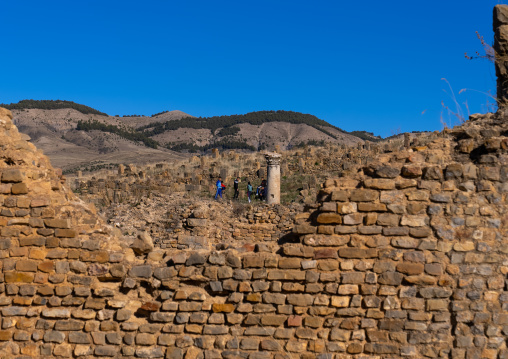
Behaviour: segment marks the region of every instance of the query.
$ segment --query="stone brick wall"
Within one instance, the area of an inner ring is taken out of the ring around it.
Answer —
[[[506,358],[508,326],[508,254],[506,204],[508,165],[508,129],[504,120],[493,115],[475,119],[421,148],[381,154],[354,176],[326,181],[315,205],[295,217],[294,235],[280,238],[275,248],[264,243],[225,250],[158,249],[137,254],[104,225],[95,213],[63,186],[61,174],[52,169],[47,159],[19,136],[8,111],[0,109],[0,352],[5,358],[70,357],[249,359],[316,358]]]

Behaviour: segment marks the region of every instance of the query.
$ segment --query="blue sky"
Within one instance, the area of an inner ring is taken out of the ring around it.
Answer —
[[[195,116],[208,116],[238,114],[261,110],[288,110],[312,114],[345,130],[366,130],[385,137],[397,132],[441,129],[442,102],[457,111],[443,77],[449,81],[465,114],[466,100],[471,113],[484,112],[489,98],[480,92],[495,91],[495,72],[492,64],[485,60],[466,60],[464,54],[482,50],[476,31],[492,44],[492,10],[499,0],[369,1],[233,1],[27,1],[19,0],[2,2],[0,103],[10,103],[25,99],[63,99],[85,104],[112,115],[138,114],[149,115],[166,110],[180,110]],[[444,119],[449,126],[457,123],[444,112]]]

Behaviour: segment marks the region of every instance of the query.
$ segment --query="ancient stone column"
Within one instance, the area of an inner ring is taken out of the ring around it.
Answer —
[[[499,4],[494,7],[493,21],[494,39],[495,64],[497,80],[497,91],[498,107],[506,107],[508,100],[508,6]]]
[[[267,204],[276,204],[280,203],[280,167],[281,155],[277,153],[273,152],[265,155],[267,163]]]
[[[408,133],[404,133],[404,147],[407,149],[411,148],[410,147],[410,134]]]

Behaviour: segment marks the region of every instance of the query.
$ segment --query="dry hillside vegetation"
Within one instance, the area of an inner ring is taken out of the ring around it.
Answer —
[[[325,143],[339,145],[353,145],[364,141],[359,138],[330,125],[314,116],[284,111],[263,111],[244,115],[224,116],[198,119],[180,111],[168,111],[150,116],[109,116],[98,111],[79,104],[69,103],[76,108],[58,108],[65,105],[69,102],[30,101],[12,104],[13,121],[21,132],[29,136],[34,144],[50,157],[55,166],[61,167],[65,172],[105,168],[112,168],[118,164],[157,162],[170,161],[187,157],[191,153],[209,151],[213,148],[234,149],[245,151],[272,150],[276,148],[287,149],[306,144]],[[54,109],[23,108],[40,104]]]

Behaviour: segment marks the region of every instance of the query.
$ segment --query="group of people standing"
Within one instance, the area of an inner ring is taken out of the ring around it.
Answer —
[[[216,183],[216,190],[215,199],[217,200],[219,196],[222,199],[226,186],[221,177],[219,177]],[[256,197],[263,201],[266,197],[266,181],[264,178],[261,183],[257,188],[256,193]],[[239,199],[239,187],[240,179],[238,176],[234,181],[233,186],[234,190],[234,194],[233,199]],[[253,193],[253,187],[249,181],[246,188],[247,195],[249,204],[251,202],[251,196]]]

